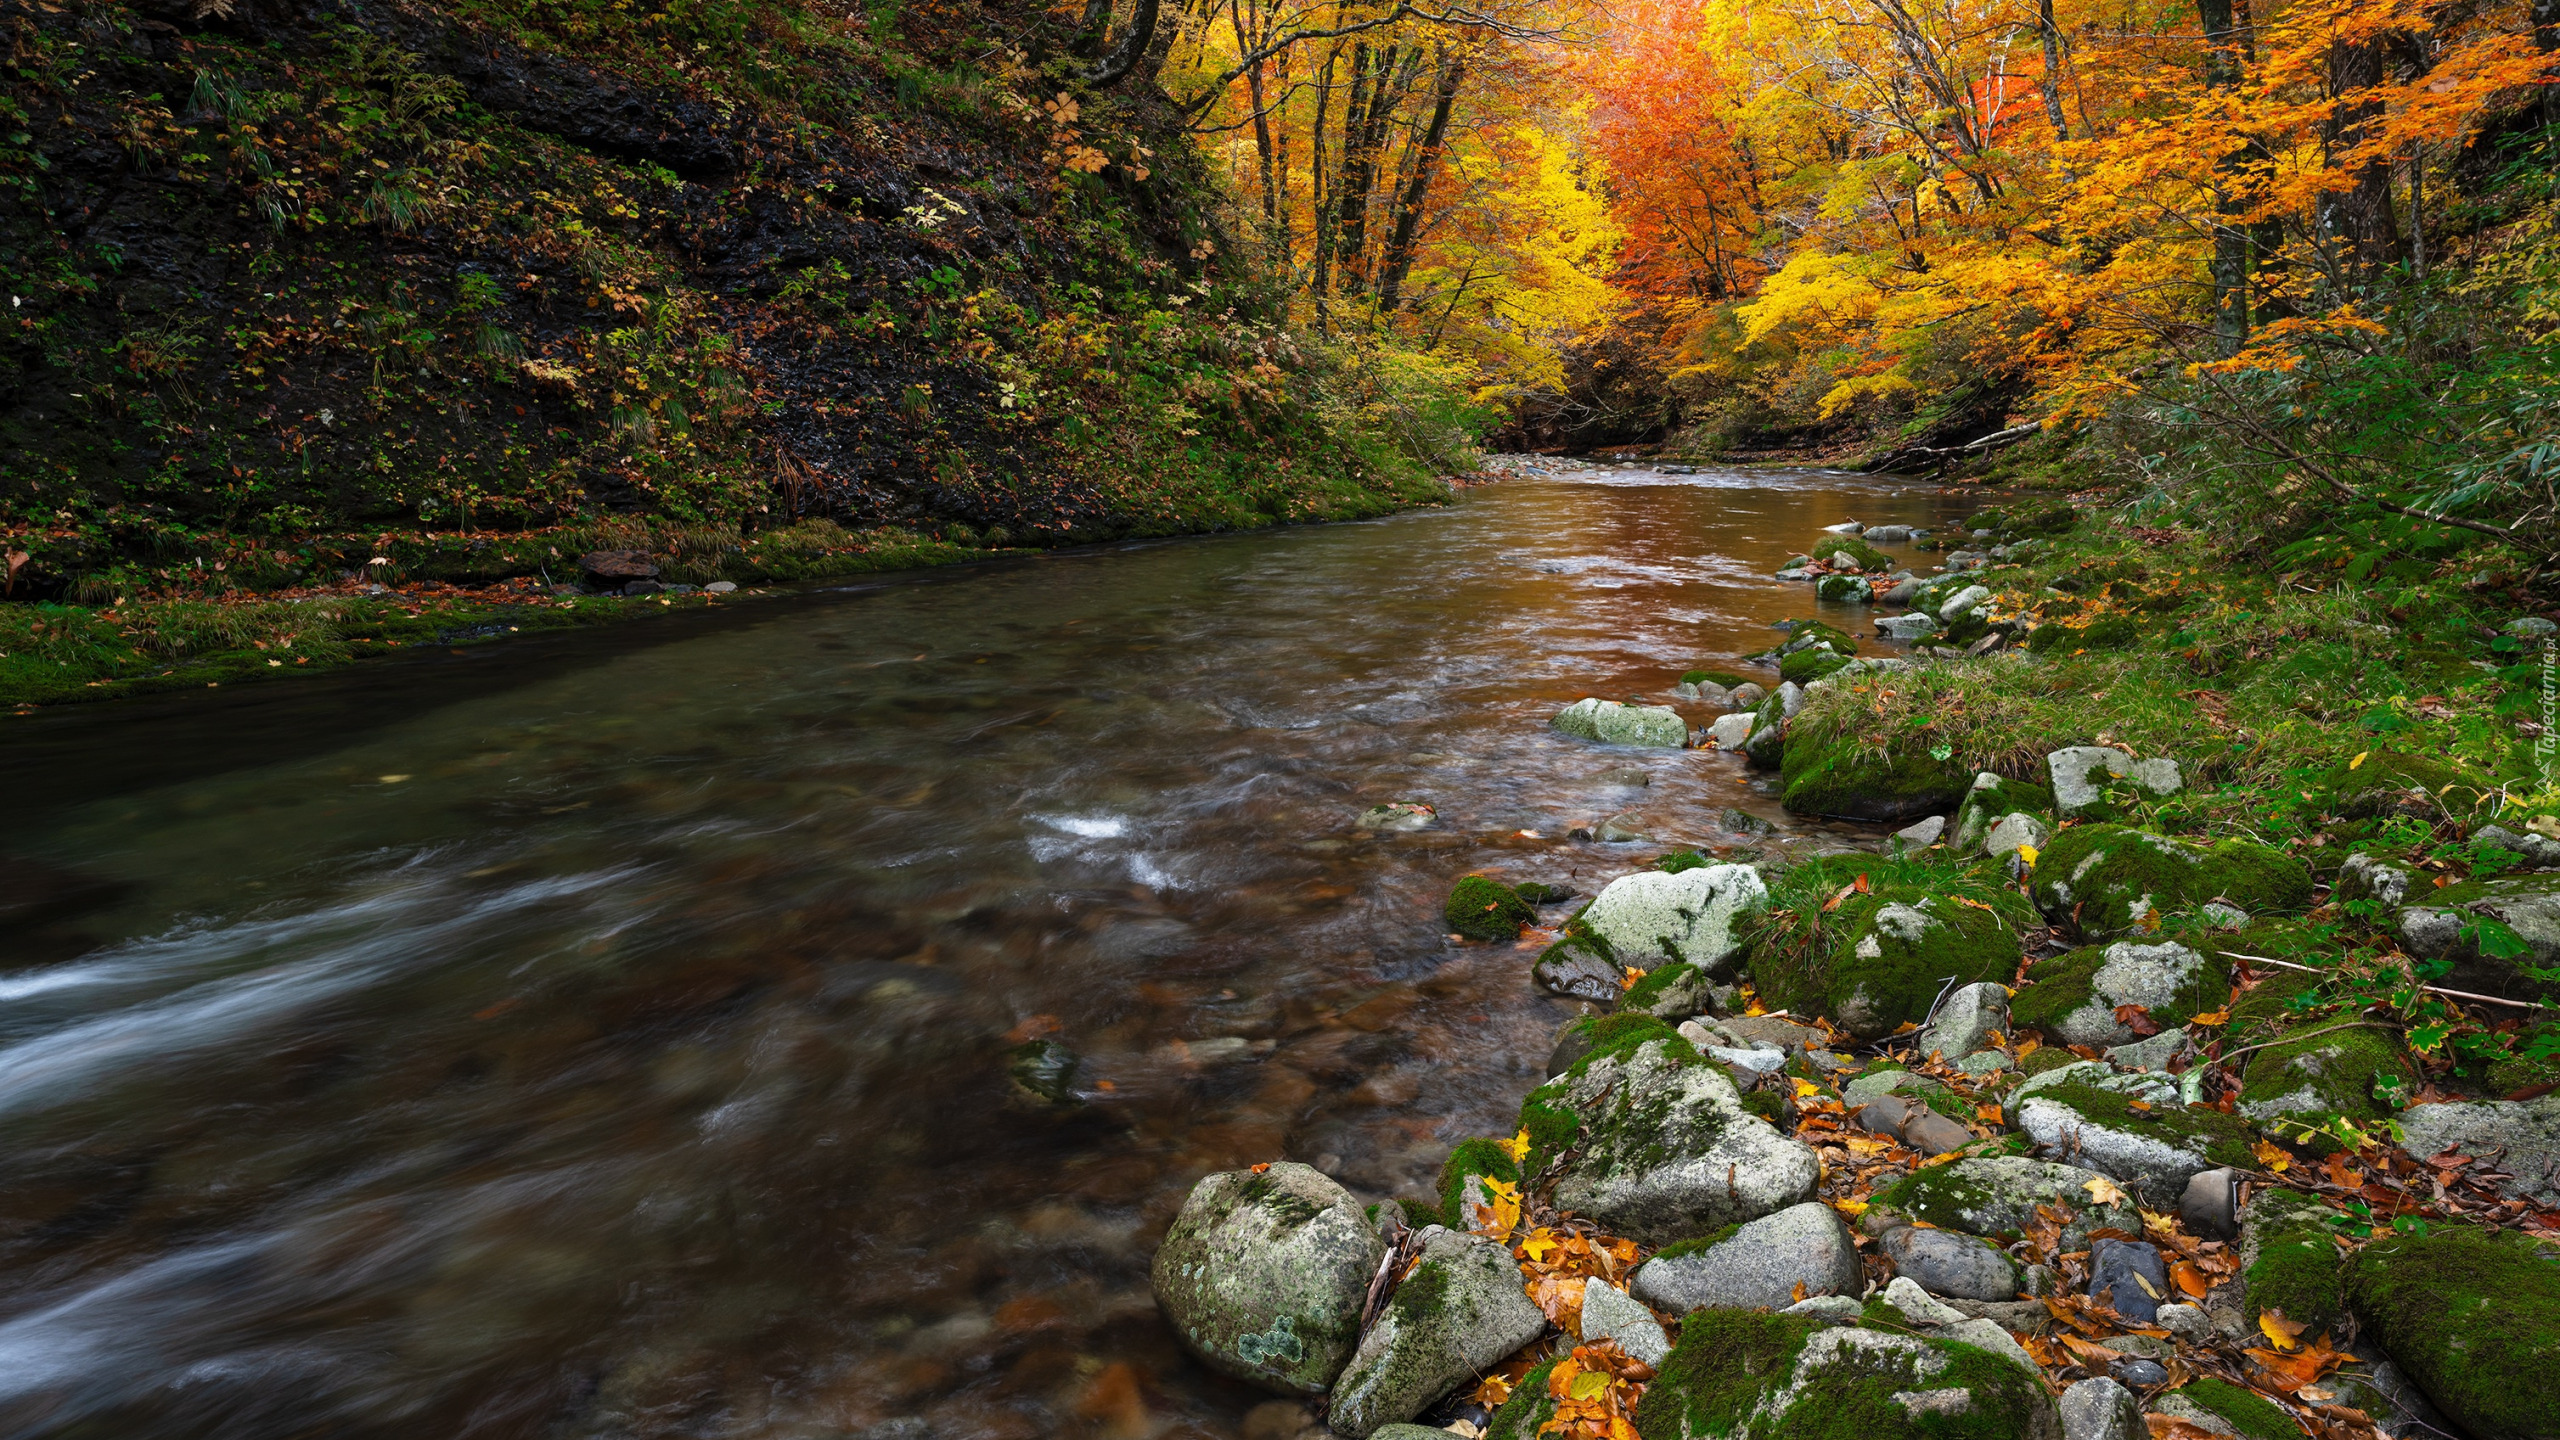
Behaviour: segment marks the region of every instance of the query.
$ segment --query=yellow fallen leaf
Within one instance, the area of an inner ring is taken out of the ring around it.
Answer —
[[[1622,992],[1630,990],[1643,979],[1646,972],[1634,967],[1624,967],[1624,973],[1620,983]]]
[[[1523,1128],[1511,1140],[1496,1142],[1499,1148],[1516,1164],[1525,1159],[1531,1144],[1529,1133]]]
[[[2368,757],[2370,752],[2361,752],[2350,761],[2348,768],[2351,772],[2358,769]]]
[[[2262,1139],[2253,1142],[2252,1150],[2255,1158],[2271,1172],[2281,1173],[2290,1168],[2293,1159],[2287,1151]]]
[[[1520,1252],[1533,1261],[1542,1262],[1548,1252],[1560,1249],[1559,1243],[1547,1232],[1542,1230],[1521,1245]]]
[[[2258,1323],[2260,1329],[2279,1350],[2290,1350],[2297,1347],[2305,1325],[2286,1318],[2280,1309],[2270,1308],[2261,1313]]]
[[[2217,1026],[2227,1023],[2230,1013],[2226,1010],[2216,1010],[2193,1016],[2190,1023],[2208,1026]]]
[[[1819,1093],[1821,1088],[1818,1084],[1809,1080],[1798,1078],[1793,1081],[1798,1097],[1810,1096]]]
[[[2091,1195],[2094,1204],[2125,1205],[2129,1203],[2127,1196],[2113,1181],[2103,1176],[2094,1176],[2081,1187]]]
[[[1579,1402],[1596,1398],[1609,1388],[1612,1378],[1606,1371],[1588,1370],[1575,1375],[1568,1388],[1568,1397]]]
[[[2033,870],[2040,852],[2037,847],[2029,844],[2020,844],[2017,852],[2025,869]]]
[[[1869,1201],[1842,1198],[1829,1202],[1834,1209],[1853,1218],[1862,1215],[1869,1207]]]

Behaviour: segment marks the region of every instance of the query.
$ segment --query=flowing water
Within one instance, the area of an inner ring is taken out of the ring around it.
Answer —
[[[1678,673],[1764,647],[1810,597],[1766,576],[1840,518],[1944,524],[1963,501],[1860,476],[1615,471],[1482,488],[1449,508],[1356,525],[1059,553],[178,700],[0,720],[0,1436],[960,1436],[1232,1436],[1260,1396],[1185,1359],[1148,1298],[1150,1247],[1200,1174],[1283,1156],[1319,1164],[1364,1198],[1424,1193],[1454,1140],[1504,1132],[1570,1005],[1529,991],[1526,949],[1451,943],[1437,915],[1450,881],[1470,869],[1591,888],[1666,848],[1569,842],[1569,829],[1633,808],[1666,840],[1740,844],[1715,818],[1733,804],[1785,820],[1724,756],[1603,750],[1549,732],[1545,718],[1580,695],[1667,697]],[[1047,1109],[1014,1095],[1007,1053],[1038,1036],[1080,1052],[1079,1105]],[[1437,828],[1398,836],[1355,831],[1363,807],[1395,799],[1437,805]]]

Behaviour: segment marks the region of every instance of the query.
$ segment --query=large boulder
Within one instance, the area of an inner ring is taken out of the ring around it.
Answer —
[[[2560,875],[2532,874],[2480,881],[2466,881],[2439,889],[2397,912],[2393,924],[2405,951],[2424,960],[2448,959],[2453,967],[2446,984],[2515,999],[2560,1000],[2560,983],[2534,977],[2526,967],[2548,970],[2560,966]],[[2480,944],[2482,921],[2495,921],[2523,943],[2525,953],[2510,955],[2489,953],[2502,947]]]
[[[2134,1205],[2100,1201],[2091,1181],[2115,1182],[2086,1168],[2019,1157],[1995,1156],[1963,1160],[1914,1172],[1871,1196],[1871,1205],[1891,1216],[1923,1221],[1972,1234],[2005,1238],[2023,1234],[2037,1219],[2037,1207],[2072,1211],[2062,1226],[2063,1250],[2085,1249],[2090,1231],[2111,1228],[2142,1234],[2142,1223]]]
[[[1705,1237],[1668,1246],[1634,1272],[1633,1293],[1656,1307],[1677,1313],[1727,1307],[1780,1309],[1810,1295],[1857,1295],[1864,1287],[1864,1273],[1852,1235],[1834,1210],[1819,1201],[1809,1201]]]
[[[2513,1231],[2494,1233],[2467,1226],[2446,1226],[2422,1236],[2391,1235],[2360,1250],[2349,1265],[2348,1298],[2369,1332],[2436,1406],[2477,1440],[2560,1440],[2560,1264],[2560,1248]]]
[[[2209,1109],[2157,1103],[2095,1085],[2064,1085],[2045,1088],[2017,1103],[2018,1127],[2041,1148],[2070,1156],[2079,1164],[2114,1178],[2151,1209],[2175,1209],[2193,1175],[2220,1167],[2251,1167],[2254,1133],[2243,1122]]]
[[[2317,1117],[2335,1114],[2375,1120],[2393,1112],[2416,1089],[2417,1073],[2406,1049],[2391,1032],[2344,1018],[2329,1018],[2299,1026],[2293,1034],[2251,1054],[2244,1071],[2240,1110],[2257,1119],[2289,1114]]]
[[[1420,1259],[1399,1283],[1333,1388],[1326,1423],[1336,1435],[1362,1440],[1383,1425],[1410,1420],[1464,1382],[1469,1382],[1545,1331],[1547,1317],[1527,1298],[1520,1268],[1504,1244],[1435,1227],[1424,1231]]]
[[[1647,871],[1621,877],[1604,887],[1568,933],[1568,939],[1621,965],[1646,970],[1671,962],[1687,963],[1713,975],[1723,969],[1740,953],[1736,922],[1768,903],[1767,887],[1754,867],[1741,864],[1708,864],[1670,873]]]
[[[1752,972],[1762,999],[1800,1014],[1821,1014],[1864,1041],[1883,1037],[1904,1023],[1925,1021],[1951,975],[1959,985],[2004,980],[2015,972],[2021,951],[2019,936],[1996,910],[1966,905],[1913,888],[1888,886],[1844,902],[1833,923],[1843,938],[1827,953],[1797,954],[1766,945],[1753,957]]]
[[[1792,813],[1862,821],[1902,823],[1950,810],[1965,793],[1971,774],[1950,760],[1938,760],[1919,748],[1881,753],[1855,734],[1806,732],[1789,735],[1782,754],[1782,805]]]
[[[2230,983],[2221,965],[2181,944],[2121,941],[2101,947],[2091,946],[2036,962],[2026,973],[2027,984],[2011,1000],[2010,1012],[2014,1025],[2040,1030],[2062,1044],[2101,1047],[2123,1045],[2141,1038],[2133,1026],[2117,1015],[2121,1006],[2141,1006],[2159,1028],[2168,1029],[2220,1006],[2230,997]]]
[[[2163,836],[2110,824],[2072,826],[2057,833],[2035,862],[2030,895],[2049,921],[2094,941],[2157,929],[2166,916],[2216,899],[2253,915],[2296,909],[2308,903],[2312,887],[2306,867],[2279,851],[2249,841],[2227,840],[2203,853]]]
[[[2406,1151],[2425,1158],[2451,1149],[2474,1155],[2495,1154],[2502,1158],[2494,1168],[2506,1177],[2492,1183],[2509,1198],[2533,1200],[2548,1206],[2560,1206],[2560,1092],[2522,1102],[2502,1101],[2421,1105],[2399,1115]]]
[[[1530,1093],[1520,1116],[1533,1148],[1524,1169],[1534,1175],[1554,1161],[1561,1166],[1552,1196],[1557,1207],[1589,1218],[1610,1231],[1654,1246],[1708,1233],[1726,1224],[1751,1220],[1808,1199],[1821,1176],[1815,1153],[1746,1109],[1733,1083],[1721,1068],[1654,1018],[1622,1013],[1595,1026],[1595,1047],[1562,1076]]]
[[[1667,707],[1636,706],[1587,697],[1554,715],[1550,723],[1556,729],[1568,735],[1605,744],[1657,748],[1682,748],[1687,744],[1687,725],[1678,712]]]
[[[1151,1273],[1153,1293],[1175,1332],[1211,1369],[1285,1393],[1314,1396],[1327,1390],[1352,1354],[1369,1283],[1384,1256],[1384,1244],[1348,1191],[1308,1165],[1280,1161],[1261,1171],[1230,1171],[1209,1175],[1194,1187],[1155,1256]]]
[[[2177,762],[2164,756],[2138,761],[2125,751],[2103,745],[2064,748],[2046,756],[2056,811],[2065,818],[2110,818],[2120,809],[2109,798],[2110,787],[2159,797],[2178,792],[2183,784]]]
[[[1679,1341],[1637,1407],[1636,1431],[1647,1440],[1769,1440],[1853,1433],[1860,1440],[1917,1440],[1921,1437],[1997,1436],[2007,1440],[2060,1440],[2054,1404],[2031,1367],[1964,1341],[1856,1326],[1837,1326],[1811,1315],[1720,1309],[1695,1312],[1683,1322]]]

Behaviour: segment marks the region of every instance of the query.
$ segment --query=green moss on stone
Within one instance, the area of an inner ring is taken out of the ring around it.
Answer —
[[[1890,1436],[1927,1436],[1937,1440],[2009,1440],[2038,1430],[2037,1417],[2050,1403],[2036,1377],[2006,1358],[1958,1342],[1930,1342],[1926,1350],[1843,1350],[1828,1364],[1798,1375],[1809,1341],[1825,1327],[1808,1317],[1733,1310],[1701,1310],[1684,1319],[1680,1339],[1638,1407],[1635,1426],[1644,1440],[1733,1435],[1752,1417],[1769,1393],[1796,1380],[1802,1382],[1783,1415],[1763,1418],[1749,1433],[1767,1440],[1874,1440]],[[1934,1390],[1962,1390],[1971,1401],[1964,1414],[1915,1416],[1895,1395]],[[1889,1324],[1887,1333],[1908,1335],[1908,1324]]]
[[[1655,868],[1665,873],[1676,874],[1689,870],[1708,866],[1716,862],[1694,851],[1684,851],[1665,856],[1656,862]]]
[[[1635,1423],[1642,1440],[1668,1440],[1731,1433],[1750,1414],[1762,1393],[1785,1383],[1807,1340],[1822,1324],[1809,1317],[1726,1309],[1706,1309],[1690,1313],[1680,1321],[1678,1340],[1636,1409]]]
[[[1691,670],[1680,677],[1682,683],[1693,684],[1712,683],[1727,689],[1736,688],[1747,682],[1745,677],[1721,670]]]
[[[2466,1226],[2441,1228],[2425,1236],[2384,1238],[2359,1252],[2348,1267],[2348,1298],[2367,1329],[2438,1407],[2464,1428],[2482,1437],[2545,1437],[2560,1433],[2560,1391],[2552,1381],[2560,1372],[2560,1250],[2512,1231],[2497,1233]]]
[[[2255,1250],[2243,1275],[2246,1312],[2253,1321],[2268,1310],[2280,1311],[2286,1318],[2306,1325],[2308,1334],[2337,1333],[2347,1312],[2342,1258],[2323,1219],[2331,1211],[2312,1196],[2277,1188],[2252,1199],[2250,1237]]]
[[[1829,562],[1835,569],[1851,566],[1863,571],[1891,569],[1891,558],[1860,537],[1848,535],[1832,535],[1816,543],[1810,553],[1813,560]]]
[[[2210,899],[2232,885],[2261,900],[2296,906],[2308,895],[2308,873],[2288,857],[2269,859],[2255,846],[2211,859],[2163,836],[2109,823],[2071,826],[2057,833],[2036,859],[2031,889],[2038,907],[2057,925],[2068,925],[2092,940],[2140,932],[2147,916],[2164,916]]]
[[[1535,1440],[1558,1407],[1548,1388],[1549,1377],[1557,1361],[1551,1359],[1536,1366],[1524,1375],[1508,1399],[1487,1422],[1485,1440]]]
[[[1968,789],[1954,816],[1953,827],[1956,835],[1965,835],[1970,827],[1977,839],[2001,818],[2014,812],[2050,817],[2053,813],[2054,799],[2051,790],[2041,785],[1999,776],[1992,785]],[[1981,785],[1978,775],[1972,785]]]
[[[1531,1148],[1521,1168],[1525,1174],[1536,1175],[1581,1137],[1585,1122],[1564,1102],[1574,1081],[1605,1059],[1627,1055],[1649,1043],[1662,1043],[1666,1057],[1678,1066],[1706,1063],[1693,1046],[1663,1021],[1647,1014],[1624,1011],[1578,1021],[1567,1031],[1587,1037],[1592,1047],[1561,1075],[1529,1093],[1520,1112],[1520,1127],[1529,1133]],[[1625,1134],[1612,1135],[1613,1144],[1623,1151]],[[1623,1131],[1623,1126],[1612,1125],[1604,1128]]]
[[[1955,1174],[1952,1167],[1935,1167],[1916,1171],[1871,1194],[1870,1203],[1906,1217],[1928,1221],[1944,1229],[1967,1230],[1966,1213],[1987,1207],[1993,1198],[1985,1188]]]
[[[1763,1089],[1754,1089],[1741,1093],[1741,1103],[1746,1111],[1784,1130],[1785,1125],[1785,1105],[1783,1099],[1775,1092]]]
[[[1674,1259],[1701,1253],[1729,1240],[1740,1230],[1742,1222],[1733,1222],[1705,1235],[1675,1242],[1659,1250],[1653,1258],[1662,1259]]]
[[[1877,822],[1906,821],[1950,810],[1964,795],[1972,774],[1951,761],[1940,761],[1915,748],[1881,755],[1850,734],[1819,740],[1803,735],[1790,735],[1782,765],[1782,805],[1792,813]]]
[[[1650,1007],[1674,987],[1686,984],[1699,973],[1696,967],[1686,962],[1673,961],[1647,972],[1620,996],[1620,1010],[1650,1012]]]
[[[2088,1085],[2068,1083],[2037,1091],[2033,1098],[2053,1100],[2105,1129],[2144,1136],[2204,1156],[2217,1165],[2246,1169],[2256,1165],[2251,1147],[2257,1132],[2242,1120],[2201,1106],[2135,1108],[2137,1097]]]
[[[2308,869],[2301,861],[2271,847],[2240,839],[2227,839],[2214,846],[2206,857],[2204,883],[2211,896],[2225,899],[2254,914],[2301,910],[2309,904],[2313,887]]]
[[[1417,1230],[1435,1224],[1447,1225],[1447,1216],[1427,1203],[1407,1197],[1399,1197],[1396,1202],[1407,1224]]]
[[[2020,1077],[2028,1077],[2075,1063],[2078,1057],[2061,1047],[2045,1046],[2031,1053],[2018,1063],[2017,1069]],[[2015,1013],[2013,1000],[2013,1018]]]
[[[2304,809],[2316,814],[2335,814],[2348,819],[2365,819],[2403,809],[2433,817],[2439,802],[2459,812],[2468,810],[2479,797],[2497,792],[2496,783],[2485,775],[2435,758],[2378,749],[2365,755],[2360,765],[2342,762],[2316,777],[2301,790],[2310,796]]]
[[[2033,962],[2024,975],[2025,982],[2011,998],[2010,1013],[2014,1029],[2042,1031],[2058,1024],[2065,1017],[2090,1002],[2093,994],[2093,978],[2104,963],[2103,947],[2090,946]],[[2070,1063],[2077,1058],[2056,1048],[2049,1048],[2029,1057],[2030,1062],[2052,1053],[2063,1058],[2048,1063],[2044,1069]]]
[[[2174,1391],[2199,1407],[2229,1422],[2244,1440],[2299,1440],[2303,1432],[2284,1413],[2260,1395],[2215,1377],[2203,1376]]]
[[[1851,900],[1834,917],[1841,938],[1830,952],[1802,962],[1771,947],[1755,950],[1750,969],[1761,996],[1795,1012],[1822,1014],[1865,1039],[1887,1034],[1904,1021],[1920,1022],[1951,974],[1958,985],[2009,979],[2021,954],[2017,936],[1995,912],[1956,904],[1913,887],[1893,886]]]
[[[1444,919],[1450,931],[1480,942],[1515,939],[1523,926],[1536,923],[1535,909],[1512,887],[1482,876],[1465,876],[1456,883],[1444,907]]]
[[[1497,1140],[1471,1137],[1455,1147],[1442,1168],[1436,1189],[1443,1224],[1459,1229],[1471,1228],[1468,1217],[1462,1213],[1462,1191],[1469,1176],[1478,1176],[1516,1185],[1521,1179],[1518,1166]]]
[[[2330,1028],[2350,1023],[2345,1017],[2314,1020],[2299,1027],[2300,1037],[2279,1042],[2250,1056],[2244,1073],[2241,1099],[2245,1106],[2281,1106],[2286,1114],[2334,1113],[2360,1119],[2374,1119],[2390,1113],[2391,1107],[2378,1096],[2377,1089],[2405,1092],[2416,1087],[2416,1072],[2406,1049],[2387,1031],[2368,1027]]]
[[[2244,1031],[2265,1025],[2289,1023],[2296,1013],[2291,1003],[2295,998],[2317,991],[2327,978],[2322,974],[2288,970],[2266,972],[2258,982],[2234,1001],[2230,1008],[2232,1023]],[[2252,949],[2235,941],[2228,948],[2249,954],[2276,955],[2273,951]]]
[[[1803,685],[1836,672],[1850,663],[1847,658],[1820,647],[1814,647],[1785,656],[1779,663],[1780,679]]]

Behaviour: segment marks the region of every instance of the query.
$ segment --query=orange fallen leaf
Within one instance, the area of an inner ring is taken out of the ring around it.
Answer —
[[[2145,1414],[2144,1420],[2151,1440],[2224,1440],[2218,1432],[2208,1430],[2187,1420],[2160,1414]]]
[[[2192,1261],[2181,1261],[2171,1268],[2171,1277],[2180,1291],[2191,1297],[2201,1297],[2207,1294],[2213,1285],[2211,1279],[2201,1267]]]
[[[2290,1350],[2298,1347],[2305,1324],[2288,1319],[2279,1308],[2270,1308],[2262,1312],[2258,1322],[2259,1328],[2279,1350]]]

